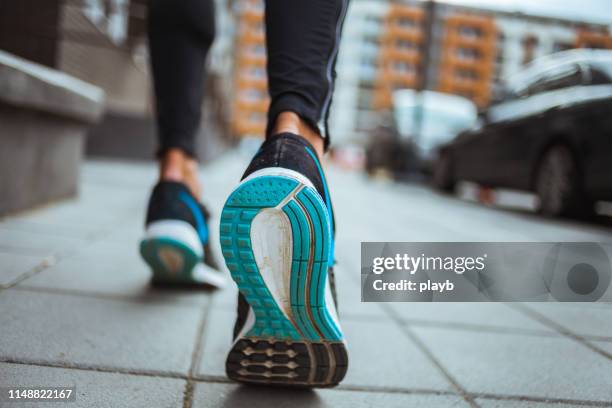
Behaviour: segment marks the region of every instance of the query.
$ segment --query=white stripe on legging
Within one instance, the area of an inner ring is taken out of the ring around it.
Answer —
[[[319,124],[319,129],[322,134],[327,137],[325,126],[326,119],[333,92],[333,79],[332,77],[333,63],[337,55],[339,47],[342,23],[343,23],[348,7],[348,0],[342,0],[342,7],[336,28],[336,34],[334,46],[327,65],[327,70],[328,90],[321,112],[321,118]]]

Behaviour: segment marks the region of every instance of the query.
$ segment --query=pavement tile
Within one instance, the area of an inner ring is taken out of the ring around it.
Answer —
[[[433,328],[414,328],[415,332],[441,363],[460,384],[470,392],[478,392],[502,395],[517,395],[578,400],[587,400],[612,402],[612,361],[565,337],[541,336],[530,336],[500,333],[457,331]]]
[[[81,225],[85,224],[90,228],[94,228],[107,227],[114,224],[124,216],[124,210],[119,211],[115,206],[110,206],[98,197],[92,196],[82,193],[78,198],[56,203],[21,214],[17,218],[21,220],[35,223],[54,224],[62,227],[77,228]],[[106,192],[112,194],[118,194],[112,190]],[[84,187],[85,191],[89,188]]]
[[[336,275],[336,289],[338,297],[339,314],[341,318],[363,318],[389,320],[388,314],[383,310],[379,304],[375,303],[367,303],[361,301],[361,289],[357,281],[347,276],[349,270],[342,268],[338,268]]]
[[[70,259],[80,260],[92,262],[93,261],[110,265],[135,265],[142,262],[139,254],[138,245],[134,243],[124,243],[104,241],[96,241],[80,248],[79,250],[70,256]]]
[[[90,239],[94,238],[106,229],[100,227],[95,227],[85,224],[78,224],[70,225],[49,223],[40,221],[36,222],[29,221],[27,217],[17,216],[17,217],[8,219],[0,223],[0,229],[21,231],[45,235],[58,236],[63,236],[71,238]]]
[[[99,262],[94,256],[88,259],[76,258],[69,258],[61,261],[57,264],[21,282],[17,287],[21,288],[54,289],[75,291],[85,295],[103,295],[124,297],[130,300],[144,302],[149,304],[170,305],[182,304],[199,306],[205,304],[211,296],[212,291],[203,289],[157,288],[151,285],[151,273],[147,265],[135,256],[125,263],[113,262]]]
[[[195,387],[193,406],[198,408],[235,407],[247,406],[251,408],[267,408],[271,407],[280,408],[323,408],[328,407],[341,408],[378,407],[392,408],[427,407],[467,407],[466,403],[460,398],[455,396],[372,392],[350,391],[335,389],[306,390],[248,386],[233,384],[205,383],[197,383]]]
[[[500,400],[477,398],[476,401],[481,408],[574,408],[583,407],[586,405],[578,404],[574,404],[539,402],[527,401],[505,400]]]
[[[402,320],[409,321],[446,324],[458,324],[495,327],[508,329],[517,329],[534,330],[552,333],[555,331],[531,318],[501,303],[485,303],[481,302],[471,303],[439,303],[395,302],[386,304],[395,311]]]
[[[349,370],[342,384],[357,386],[381,386],[417,389],[450,390],[449,385],[435,368],[427,359],[403,334],[396,326],[390,323],[367,322],[348,320],[343,323],[349,350]],[[236,313],[215,308],[210,314],[206,329],[198,375],[225,376],[225,359],[232,343],[232,331]]]
[[[592,344],[599,348],[603,350],[612,356],[612,341],[593,341]]]
[[[25,253],[39,255],[50,255],[56,253],[74,249],[84,245],[88,242],[85,239],[55,235],[57,236],[53,236],[48,234],[40,234],[24,231],[6,229],[0,228],[0,252]]]
[[[599,304],[595,305],[574,303],[529,303],[527,306],[564,327],[580,335],[610,337],[612,340],[612,306],[606,304],[599,307]]]
[[[36,293],[10,289],[0,293],[0,325],[2,332],[0,339],[0,358],[13,361],[38,362],[87,366],[101,366],[137,370],[153,370],[162,372],[187,373],[189,366],[198,324],[202,311],[198,308],[175,307],[152,303],[105,300],[53,294]]]
[[[22,254],[0,253],[0,287],[8,284],[13,281],[21,275],[27,272],[45,260],[45,256],[39,256]]]
[[[237,306],[237,299],[238,291],[237,287],[234,282],[228,274],[228,283],[225,288],[222,289],[215,292],[213,298],[213,304],[215,308],[227,309],[229,311],[235,311]]]
[[[76,386],[76,401],[68,403],[53,402],[45,403],[7,403],[7,407],[17,407],[64,406],[72,408],[95,408],[138,407],[146,408],[155,407],[183,407],[184,380],[168,378],[129,375],[80,370],[0,363],[0,377],[2,386],[20,386],[53,387]]]
[[[204,332],[203,347],[197,371],[197,375],[225,377],[225,360],[232,343],[233,326],[236,318],[236,312],[216,307],[213,305],[214,309],[208,315]]]
[[[413,344],[397,326],[391,323],[379,322],[369,322],[346,320],[343,325],[348,344],[349,356],[349,369],[343,384],[359,386],[382,386],[418,389],[450,390],[450,386],[442,375],[423,353]]]

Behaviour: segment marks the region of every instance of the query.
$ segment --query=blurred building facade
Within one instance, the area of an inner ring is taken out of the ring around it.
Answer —
[[[465,96],[482,109],[489,105],[497,88],[501,86],[503,80],[534,59],[547,54],[572,48],[612,48],[612,36],[607,25],[461,6],[437,1],[431,21],[425,16],[426,1],[353,0],[347,16],[337,66],[336,100],[331,113],[331,126],[336,143],[364,140],[391,107],[393,90],[404,88],[422,88]],[[422,66],[425,52],[429,52],[428,67]],[[428,39],[427,32],[433,35]]]
[[[266,126],[266,114],[269,103],[269,99],[267,91],[266,56],[264,18],[264,3],[260,0],[241,0],[235,4],[236,24],[235,42],[233,102],[232,119],[232,131],[237,135],[243,137],[258,137],[264,134]]]
[[[364,140],[391,108],[393,91],[402,88],[422,88],[464,96],[481,108],[487,107],[503,80],[537,57],[571,48],[612,48],[612,38],[606,25],[468,7],[436,1],[435,14],[431,20],[431,39],[427,38],[426,2],[414,0],[352,0],[343,29],[343,37],[336,67],[337,74],[334,98],[330,115],[330,128],[336,144]],[[262,136],[266,125],[266,111],[269,103],[265,69],[265,46],[264,9],[262,0],[237,0],[235,6],[237,17],[235,42],[234,97],[232,116],[232,130],[238,137]],[[429,53],[428,67],[422,67],[426,48]]]
[[[557,51],[577,47],[612,48],[612,38],[606,25],[489,10],[436,2],[434,18],[429,18],[426,2],[414,0],[352,0],[346,18],[337,65],[336,89],[330,115],[330,129],[336,144],[362,140],[391,108],[393,91],[402,88],[422,88],[461,95],[473,100],[480,108],[488,105],[501,81],[535,58]],[[0,48],[32,60],[61,70],[104,88],[108,99],[106,120],[93,132],[89,147],[103,151],[109,140],[121,136],[124,144],[133,144],[129,150],[150,154],[154,146],[153,102],[147,61],[146,36],[146,0],[22,0],[0,2]],[[210,72],[203,109],[203,128],[199,139],[208,141],[214,135],[245,137],[264,135],[269,98],[267,92],[264,14],[263,0],[216,0],[217,28],[216,39],[210,55]],[[215,154],[215,146],[204,146],[203,155]]]
[[[91,130],[86,151],[91,155],[151,159],[156,146],[153,92],[150,79],[146,38],[147,0],[21,0],[0,2],[0,48],[29,60],[60,70],[104,89],[106,93],[106,113],[102,122]],[[228,74],[233,64],[233,20],[230,16],[230,0],[215,0],[219,29],[210,57],[203,111],[202,127],[198,136],[199,156],[205,159],[216,154],[230,134],[229,121],[232,78]]]

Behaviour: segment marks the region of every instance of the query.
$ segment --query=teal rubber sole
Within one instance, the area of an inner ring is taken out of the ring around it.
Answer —
[[[229,376],[240,381],[272,383],[287,385],[325,386],[337,384],[345,375],[347,364],[342,332],[327,309],[325,295],[331,238],[330,221],[325,205],[316,190],[290,177],[262,175],[241,184],[229,197],[221,214],[220,237],[222,252],[227,266],[240,291],[251,307],[255,316],[254,326],[234,345],[225,367]],[[251,238],[251,226],[254,219],[261,210],[275,207],[285,214],[290,223],[292,242],[292,254],[289,284],[289,293],[281,297],[290,298],[290,312],[285,313],[276,301],[260,272],[253,252]],[[280,359],[278,355],[286,352],[291,354]],[[259,352],[244,352],[251,349]],[[299,363],[295,358],[302,359]]]
[[[202,261],[200,256],[185,244],[172,238],[157,237],[142,240],[140,244],[140,253],[142,257],[152,270],[154,283],[167,284],[189,284],[193,283],[192,272],[195,266]]]

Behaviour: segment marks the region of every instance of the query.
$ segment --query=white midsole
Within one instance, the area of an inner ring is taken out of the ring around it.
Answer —
[[[267,287],[279,307],[287,317],[291,316],[291,309],[290,288],[293,251],[293,239],[290,220],[281,208],[267,208],[261,210],[252,220],[250,232],[251,246],[259,272]]]
[[[164,238],[179,241],[191,249],[197,256],[203,256],[203,250],[201,242],[196,230],[192,225],[185,221],[177,220],[161,220],[152,222],[147,226],[144,239],[147,240],[158,238]]]

